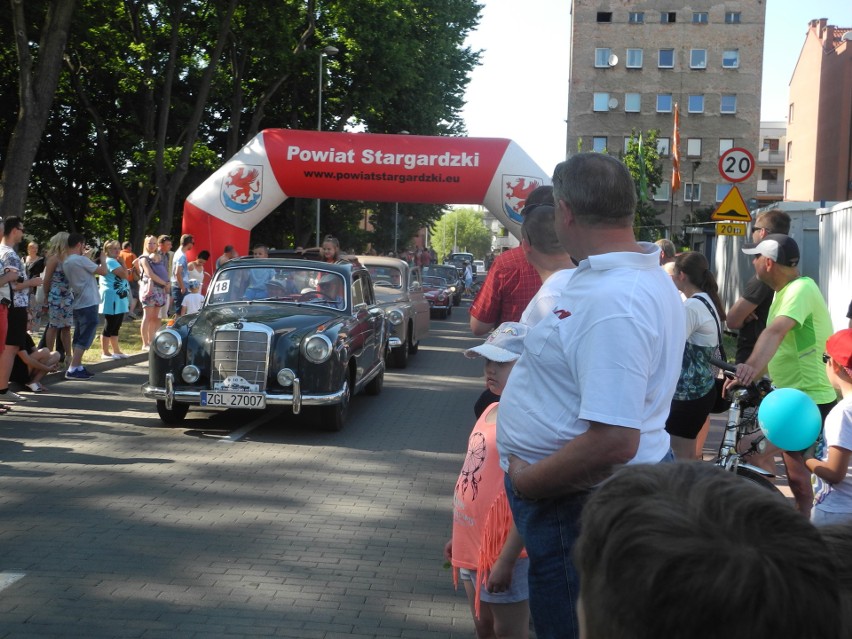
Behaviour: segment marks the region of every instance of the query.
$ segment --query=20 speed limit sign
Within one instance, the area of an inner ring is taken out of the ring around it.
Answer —
[[[721,175],[725,180],[736,183],[746,181],[752,174],[755,167],[755,161],[753,155],[745,149],[735,147],[728,150],[720,157],[718,165],[719,171]]]

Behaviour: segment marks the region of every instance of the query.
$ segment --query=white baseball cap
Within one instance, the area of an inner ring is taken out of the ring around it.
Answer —
[[[517,322],[506,322],[495,328],[482,345],[464,351],[465,356],[472,359],[479,357],[483,357],[489,360],[503,363],[516,360],[522,355],[524,339],[528,331],[528,326]]]

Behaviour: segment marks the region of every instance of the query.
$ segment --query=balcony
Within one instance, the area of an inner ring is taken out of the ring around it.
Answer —
[[[778,180],[757,180],[757,192],[761,194],[776,195],[783,195],[783,182]]]
[[[779,165],[783,165],[785,160],[783,152],[778,150],[774,150],[764,149],[759,152],[757,162],[761,165],[771,165],[775,164]]]

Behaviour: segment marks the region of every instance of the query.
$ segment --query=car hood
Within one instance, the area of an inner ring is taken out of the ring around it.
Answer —
[[[254,302],[208,306],[201,310],[195,318],[192,331],[212,332],[218,326],[238,321],[253,322],[264,324],[276,332],[304,332],[315,330],[319,325],[330,326],[341,322],[348,316],[330,309],[318,308],[313,306],[278,303],[260,303]]]
[[[409,297],[407,292],[402,290],[378,286],[374,289],[378,302],[381,304],[389,304],[408,301]]]

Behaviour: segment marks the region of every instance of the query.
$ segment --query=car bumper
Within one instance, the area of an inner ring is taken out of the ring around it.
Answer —
[[[403,341],[400,337],[396,336],[391,336],[388,343],[390,348],[392,349],[401,347],[403,345]]]
[[[266,393],[266,406],[292,406],[294,414],[298,414],[303,405],[312,406],[325,406],[340,404],[348,391],[347,387],[329,394],[302,394],[299,381],[295,379],[292,393]],[[174,389],[174,376],[169,372],[166,376],[166,383],[164,387],[155,386],[148,383],[142,385],[142,395],[147,398],[163,401],[170,410],[174,403],[180,403],[200,405],[202,392],[211,389]]]
[[[449,300],[448,300],[444,302],[430,302],[430,309],[448,309],[451,305]]]

